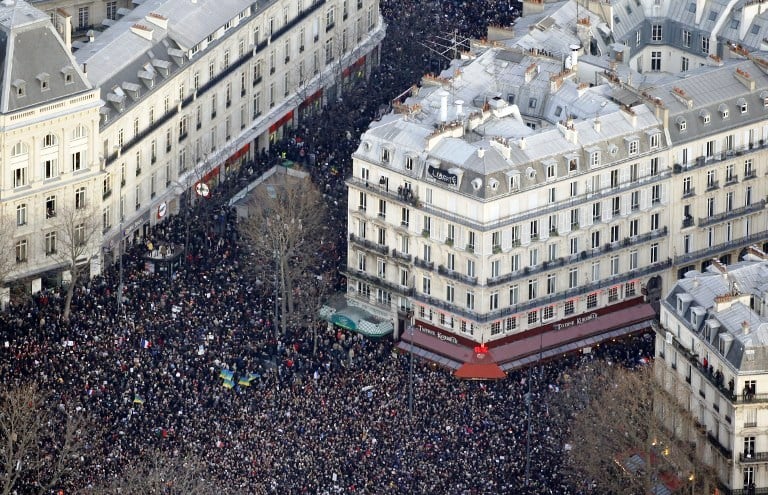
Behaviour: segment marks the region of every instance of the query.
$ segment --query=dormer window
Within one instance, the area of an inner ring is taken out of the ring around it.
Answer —
[[[72,84],[74,81],[74,71],[73,67],[69,66],[66,66],[61,69],[61,72],[63,76],[65,84]]]
[[[550,163],[546,165],[546,176],[547,180],[551,180],[556,178],[557,177],[556,172],[556,166],[554,163]]]
[[[649,145],[650,149],[657,149],[660,145],[660,133],[658,132],[654,132],[649,135]]]
[[[15,89],[16,95],[18,97],[22,97],[26,96],[26,84],[24,80],[18,79],[14,81],[13,81],[12,85]]]
[[[579,169],[579,158],[576,156],[572,155],[567,157],[566,158],[568,165],[568,171],[571,172],[577,172]]]
[[[634,138],[629,138],[627,139],[628,155],[633,156],[633,155],[637,155],[639,151],[639,141],[638,139],[633,137]]]
[[[719,104],[718,110],[720,114],[722,119],[724,119],[724,120],[729,118],[729,112],[728,108],[725,104],[721,104],[720,106]]]
[[[711,121],[711,116],[709,112],[705,110],[702,110],[699,114],[699,115],[702,120],[703,124],[709,124]]]
[[[49,74],[44,72],[37,75],[37,77],[36,77],[40,83],[41,91],[47,91],[49,88],[50,78]]]
[[[601,158],[599,150],[591,149],[589,152],[590,167],[595,168],[593,167],[598,167],[600,164],[600,158]]]
[[[746,100],[743,98],[739,98],[737,102],[737,107],[738,105],[741,114],[745,114],[748,110],[748,106]]]
[[[760,93],[760,97],[763,103],[764,108],[768,108],[768,91],[764,91]]]
[[[687,122],[684,118],[680,117],[678,117],[676,121],[677,122],[678,130],[681,133],[686,131],[687,129]]]
[[[381,162],[385,164],[386,164],[390,163],[391,157],[391,153],[390,149],[386,148],[382,148],[381,155]]]
[[[412,171],[414,166],[414,162],[415,160],[413,156],[406,156],[405,159],[405,169],[409,171]]]

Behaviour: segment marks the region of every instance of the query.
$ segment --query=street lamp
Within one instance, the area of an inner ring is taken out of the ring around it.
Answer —
[[[119,225],[118,251],[119,265],[119,281],[117,293],[117,301],[118,313],[122,307],[123,291],[123,276],[124,272],[123,267],[123,245],[124,239],[123,226],[122,219]]]
[[[414,328],[413,324],[409,325],[410,337],[410,354],[409,377],[409,399],[408,403],[409,411],[409,419],[412,423],[413,417],[413,354],[414,354],[413,350]]]

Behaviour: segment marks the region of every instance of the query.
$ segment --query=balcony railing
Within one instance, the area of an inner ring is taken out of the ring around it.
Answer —
[[[711,431],[707,431],[707,437],[710,443],[720,452],[722,456],[729,460],[732,459],[733,455],[732,451],[725,446],[721,444],[719,440],[715,437]]]
[[[560,302],[573,297],[595,291],[610,285],[622,283],[642,277],[667,270],[673,262],[669,259],[641,269],[633,270],[616,276],[610,277],[549,296],[535,299],[522,304],[514,305],[487,313],[482,314],[442,300],[436,299],[418,292],[412,297],[416,300],[470,319],[479,323],[487,323],[514,314],[523,313],[532,309]],[[441,265],[438,270],[448,271]]]
[[[685,219],[684,217],[682,224],[682,228],[687,228],[692,227],[696,225],[696,220],[692,217],[686,217]]]
[[[682,197],[685,198],[689,198],[695,196],[695,189],[694,187],[690,187],[690,188],[684,190],[683,193]]]
[[[747,155],[758,151],[768,146],[768,142],[761,140],[758,142],[749,144],[727,151],[718,153],[708,157],[703,156],[697,157],[695,161],[685,164],[675,164],[673,168],[676,174],[697,169],[709,165],[719,162],[732,159],[737,156]]]
[[[489,223],[478,222],[448,210],[438,208],[430,204],[423,204],[415,197],[411,200],[406,200],[391,188],[387,189],[357,177],[351,177],[346,180],[347,184],[362,188],[368,188],[373,192],[404,203],[410,203],[418,206],[426,212],[432,215],[481,232],[494,231],[527,220],[558,212],[592,202],[598,199],[641,188],[651,184],[663,181],[671,176],[671,170],[664,170],[657,175],[642,177],[621,183],[618,188],[606,188],[594,193],[585,193],[573,198],[533,209],[526,210],[522,213]],[[571,230],[578,230],[578,223],[571,224]],[[560,236],[566,232],[559,232]]]
[[[412,260],[412,255],[404,253],[401,252],[393,249],[391,253],[393,257],[397,258],[404,261],[409,262]]]
[[[443,264],[438,267],[438,272],[439,274],[469,285],[477,285],[477,277],[471,277],[452,270],[447,269]]]
[[[719,181],[717,180],[710,180],[712,181],[708,181],[706,189],[706,191],[711,191],[719,188]]]
[[[682,255],[674,257],[674,265],[680,265],[704,258],[709,258],[718,257],[721,253],[730,251],[761,242],[768,241],[768,231],[763,231],[744,237],[734,239],[730,241]]]
[[[386,256],[389,252],[389,248],[385,245],[375,243],[369,240],[365,239],[359,237],[354,234],[350,234],[350,239],[353,243],[378,252]]]
[[[742,453],[739,454],[739,461],[742,463],[768,463],[768,452],[753,452],[748,454]]]
[[[363,279],[379,287],[383,287],[400,294],[407,296],[413,296],[415,291],[414,288],[400,285],[389,281],[383,278],[360,270],[350,269],[348,275],[349,276]]]
[[[415,258],[414,259],[414,265],[421,268],[429,270],[433,270],[434,268],[434,262],[429,262],[417,257]]]
[[[699,226],[703,227],[728,220],[734,218],[747,214],[761,210],[765,208],[766,201],[763,199],[761,201],[735,209],[718,214],[702,218],[699,218]]]

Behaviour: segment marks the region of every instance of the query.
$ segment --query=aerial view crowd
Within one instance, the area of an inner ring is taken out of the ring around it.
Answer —
[[[346,193],[344,182],[359,135],[381,105],[417,80],[429,58],[429,51],[411,41],[434,28],[480,37],[488,23],[508,24],[518,13],[509,2],[497,0],[443,1],[387,0],[381,6],[390,26],[380,68],[345,95],[343,103],[327,107],[322,116],[308,117],[282,141],[256,155],[184,214],[171,217],[129,247],[124,256],[122,300],[118,301],[119,272],[114,265],[76,289],[70,321],[61,320],[62,292],[54,288],[15,302],[0,317],[0,376],[7,387],[35,381],[53,406],[62,410],[87,412],[93,425],[77,466],[58,483],[62,493],[105,484],[150,452],[194,456],[202,461],[204,475],[223,494],[295,493],[590,494],[589,483],[565,470],[567,420],[550,411],[549,404],[568,385],[563,374],[587,361],[600,358],[631,364],[652,353],[653,339],[643,335],[537,366],[534,371],[520,370],[497,382],[456,381],[449,372],[417,359],[410,375],[410,355],[396,352],[390,340],[372,341],[317,320],[290,326],[285,333],[274,331],[272,286],[258,281],[234,211],[226,203],[235,192],[286,157],[297,161],[324,193],[335,238],[327,252],[306,254],[319,257],[320,269],[342,271],[345,260]],[[144,270],[144,259],[149,245],[186,245],[182,264],[171,278]],[[308,336],[310,325],[320,333],[316,347]],[[411,375],[414,384],[412,409],[408,400]],[[337,289],[344,290],[343,276],[338,276]]]

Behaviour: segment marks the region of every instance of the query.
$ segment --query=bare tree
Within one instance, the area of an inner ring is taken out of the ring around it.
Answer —
[[[99,249],[98,245],[101,235],[100,215],[96,207],[78,206],[56,208],[56,236],[55,245],[46,246],[56,258],[70,271],[71,279],[67,289],[62,316],[65,322],[69,320],[73,295],[82,275],[89,269],[90,262],[94,256],[98,255]]]
[[[307,277],[316,276],[320,262],[318,255],[325,229],[325,205],[321,195],[307,176],[301,177],[290,175],[283,169],[279,168],[273,181],[267,183],[273,193],[266,194],[261,187],[248,204],[248,217],[241,222],[241,232],[248,241],[265,281],[271,280],[274,275],[277,279],[281,297],[281,323],[283,334],[296,309],[295,291]]]
[[[576,478],[595,485],[600,493],[628,494],[635,493],[655,493],[654,488],[667,476],[684,478],[683,482],[697,482],[701,487],[713,486],[714,474],[710,468],[697,459],[695,450],[689,442],[679,440],[668,428],[671,421],[684,421],[676,418],[691,417],[676,402],[654,378],[653,365],[632,370],[605,362],[597,362],[578,371],[568,379],[556,407],[569,419],[570,429],[568,463]]]
[[[206,467],[203,460],[193,455],[183,455],[176,452],[153,451],[142,452],[140,459],[130,463],[124,472],[116,479],[96,488],[94,492],[103,495],[143,494],[184,495],[190,494],[203,495],[210,495],[226,493],[215,485],[212,481],[206,478]]]
[[[85,418],[74,414],[62,405],[52,408],[48,397],[33,383],[5,389],[2,393],[0,401],[0,443],[3,447],[0,453],[0,475],[2,479],[2,495],[14,493],[49,493],[52,489],[64,485],[73,468],[79,461],[79,456],[84,450],[85,429],[88,424]]]
[[[16,258],[15,242],[14,238],[16,227],[15,222],[8,216],[0,216],[0,288],[6,283],[17,267]],[[19,253],[19,255],[24,256],[24,253]]]

